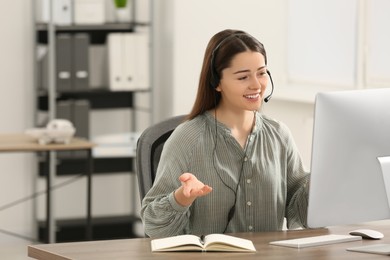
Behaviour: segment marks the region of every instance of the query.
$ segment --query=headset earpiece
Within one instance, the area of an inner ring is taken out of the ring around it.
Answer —
[[[265,99],[264,97],[264,101],[267,103],[271,98],[274,90],[274,85],[273,80],[271,74],[269,70],[266,71],[270,79],[271,83],[271,92]]]
[[[215,59],[216,53],[223,44],[223,43],[232,38],[239,35],[244,34],[242,33],[234,33],[227,36],[219,42],[219,43],[213,50],[211,55],[210,66],[211,77],[210,82],[210,87],[214,90],[218,87],[220,80],[220,78],[217,71],[215,67]]]

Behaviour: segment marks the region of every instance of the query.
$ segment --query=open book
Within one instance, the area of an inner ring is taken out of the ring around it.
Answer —
[[[205,236],[199,237],[195,235],[182,235],[164,238],[156,239],[152,240],[151,243],[152,252],[177,251],[212,251],[235,252],[255,252],[256,250],[251,240],[236,237],[222,234],[211,234]]]

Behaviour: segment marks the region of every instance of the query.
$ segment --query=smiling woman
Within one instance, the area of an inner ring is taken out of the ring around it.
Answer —
[[[142,201],[141,217],[144,223],[146,234],[152,237],[161,237],[185,234],[201,234],[282,230],[285,217],[289,227],[304,227],[306,223],[308,174],[304,171],[301,159],[289,130],[284,124],[259,113],[264,100],[268,101],[270,96],[265,97],[269,74],[267,70],[267,57],[263,44],[246,32],[235,30],[224,30],[214,35],[207,46],[202,66],[196,99],[192,110],[185,121],[176,128],[164,146],[158,167],[154,184]]]

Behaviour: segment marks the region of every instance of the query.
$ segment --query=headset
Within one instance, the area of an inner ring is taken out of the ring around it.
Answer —
[[[219,84],[220,80],[220,78],[216,69],[215,65],[215,58],[216,54],[222,45],[226,42],[227,42],[234,37],[239,37],[240,35],[244,35],[248,36],[249,35],[244,33],[238,32],[240,33],[234,33],[227,36],[219,42],[219,43],[213,50],[211,55],[210,66],[211,74],[210,87],[214,90],[216,89]],[[273,80],[271,74],[269,70],[266,71],[270,79],[271,83],[271,92],[268,96],[263,99],[266,103],[271,99],[274,89],[274,85]]]

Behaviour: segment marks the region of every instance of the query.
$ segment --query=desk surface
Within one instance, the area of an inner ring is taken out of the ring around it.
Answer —
[[[44,145],[39,144],[36,139],[26,134],[0,134],[0,152],[30,152],[49,151],[72,150],[78,150],[91,149],[94,145],[94,144],[86,140],[79,138],[72,138],[69,144],[56,144],[52,143]]]
[[[115,240],[81,242],[50,244],[34,245],[28,246],[28,256],[37,259],[49,259],[53,260],[64,259],[147,259],[155,258],[162,259],[184,259],[189,260],[207,256],[207,259],[219,258],[234,259],[312,259],[320,260],[325,259],[383,259],[387,256],[346,251],[346,248],[351,247],[383,243],[390,243],[390,220],[381,221],[352,225],[332,227],[320,229],[313,229],[273,232],[249,233],[237,233],[232,235],[252,240],[257,250],[257,253],[211,253],[189,252],[175,252],[151,253],[150,238],[146,238]],[[359,228],[369,228],[377,230],[384,233],[385,237],[380,240],[366,240],[342,243],[299,249],[268,245],[271,241],[297,238],[329,234],[346,234],[350,231]]]

